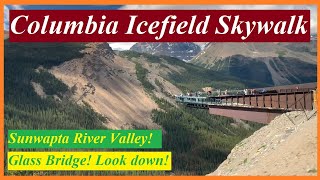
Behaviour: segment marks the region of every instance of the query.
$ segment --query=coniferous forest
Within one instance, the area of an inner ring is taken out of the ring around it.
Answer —
[[[9,129],[103,129],[102,122],[105,121],[104,117],[96,113],[87,105],[79,105],[63,97],[68,90],[68,87],[62,82],[57,79],[46,70],[71,59],[83,56],[79,51],[84,48],[84,44],[80,43],[11,43],[5,40],[5,77],[5,133]],[[6,175],[172,175],[204,175],[213,171],[225,160],[233,147],[239,142],[250,135],[262,125],[249,123],[249,128],[240,126],[236,127],[230,124],[234,121],[228,118],[217,116],[209,115],[207,111],[187,108],[182,106],[174,106],[163,99],[153,98],[162,110],[153,110],[152,115],[152,119],[163,128],[163,151],[172,151],[172,166],[173,168],[171,172],[154,172],[146,171],[132,172],[128,171],[122,172],[110,171],[76,171],[78,172],[64,171],[37,172],[29,171],[6,171]],[[136,68],[138,80],[145,86],[146,92],[150,93],[152,90],[152,84],[148,83],[146,76],[147,71],[137,63]],[[174,76],[168,79],[178,86],[183,88],[194,87],[194,84],[189,84],[183,77]],[[31,83],[32,82],[40,83],[47,96],[46,98],[42,98],[35,93]],[[232,81],[236,82],[236,79],[225,79],[227,85],[232,86]],[[175,62],[181,66],[191,66],[183,62]],[[151,60],[158,59],[154,55],[147,58]],[[36,72],[36,69],[40,67],[44,68]],[[60,101],[55,100],[57,95]],[[188,67],[191,68],[201,68],[199,67]],[[194,78],[194,83],[198,80]],[[219,82],[219,84],[224,84],[224,82]],[[111,149],[105,149],[107,152]],[[156,149],[153,151],[160,151]]]

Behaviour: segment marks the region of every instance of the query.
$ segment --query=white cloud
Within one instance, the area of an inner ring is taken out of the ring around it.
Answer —
[[[118,42],[114,43],[110,42],[109,44],[110,46],[113,50],[127,50],[131,48],[135,43],[136,42]]]
[[[20,5],[11,5],[11,8],[14,10],[22,10],[24,8]]]
[[[7,32],[9,29],[9,12],[10,8],[12,10],[21,10],[24,8],[20,5],[4,5],[4,28]]]
[[[9,16],[9,9],[5,4],[4,9],[4,29],[7,30],[8,30]]]

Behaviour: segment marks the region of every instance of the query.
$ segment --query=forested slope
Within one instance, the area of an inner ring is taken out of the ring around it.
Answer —
[[[83,106],[79,106],[72,102],[63,99],[63,95],[68,89],[66,85],[57,79],[51,74],[44,70],[36,73],[35,69],[41,66],[48,68],[73,58],[83,56],[78,52],[84,48],[83,44],[73,43],[10,43],[6,40],[5,45],[5,125],[6,129],[91,129],[100,128],[102,117],[92,111],[89,107]],[[31,81],[39,83],[43,86],[45,92],[49,97],[44,99],[38,96],[31,85]],[[62,102],[57,102],[53,97],[54,95],[59,96]]]
[[[167,80],[184,91],[195,91],[206,85],[214,85],[218,88],[239,88],[247,86],[244,80],[242,83],[238,78],[221,74],[181,61],[179,61],[175,58],[164,56],[157,56],[129,51],[124,51],[119,54],[127,58],[136,63],[136,68],[139,79],[142,83],[145,89],[155,100],[161,109],[153,109],[152,117],[154,121],[163,127],[163,142],[164,150],[172,151],[173,165],[173,173],[177,175],[185,174],[194,175],[202,175],[209,171],[211,168],[215,169],[227,156],[235,145],[261,127],[263,125],[252,123],[235,123],[232,119],[220,116],[210,115],[207,110],[194,109],[182,106],[175,106],[164,99],[157,96],[157,90],[160,89],[170,96],[170,89],[161,88]],[[165,81],[156,81],[161,77]]]
[[[127,52],[121,55],[124,61],[134,63],[136,76],[145,92],[159,107],[150,112],[152,121],[163,128],[163,150],[173,152],[173,168],[171,172],[94,172],[12,172],[8,174],[23,175],[41,174],[46,175],[106,175],[110,174],[117,175],[137,175],[141,174],[148,175],[158,174],[169,175],[173,173],[177,175],[203,175],[212,171],[225,159],[234,145],[254,132],[260,125],[254,124],[236,123],[231,119],[210,115],[204,110],[189,109],[176,104],[172,98],[173,93],[191,90],[198,90],[205,85],[214,85],[221,88],[234,87],[243,87],[247,85],[235,77],[227,76],[204,69],[169,57],[152,56],[144,54]],[[5,130],[14,129],[106,129],[105,123],[108,123],[106,117],[94,111],[85,101],[78,103],[66,95],[72,90],[64,82],[58,79],[47,70],[53,67],[64,64],[75,58],[81,59],[84,55],[78,52],[85,48],[83,44],[75,43],[11,43],[5,40]],[[40,84],[47,97],[41,97],[35,91],[32,82]],[[124,72],[113,71],[118,74]]]

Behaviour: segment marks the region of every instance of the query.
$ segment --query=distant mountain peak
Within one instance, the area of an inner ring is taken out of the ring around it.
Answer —
[[[317,51],[316,47],[317,41],[313,40],[309,43],[249,43],[237,43],[233,42],[227,43],[220,43],[214,42],[207,44],[205,48],[197,55],[190,62],[196,65],[204,67],[215,71],[224,72],[233,76],[248,80],[265,83],[273,85],[280,85],[312,82],[316,81],[316,59]]]
[[[191,42],[173,43],[163,43],[159,42],[152,43],[145,42],[141,43],[137,43],[130,48],[130,50],[142,53],[148,53],[154,55],[164,55],[174,57],[184,61],[189,61],[201,51],[201,47],[200,46],[196,44]]]

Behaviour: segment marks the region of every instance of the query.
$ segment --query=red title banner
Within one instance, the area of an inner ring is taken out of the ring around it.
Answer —
[[[310,42],[310,10],[10,10],[10,36],[9,40],[12,42]]]

